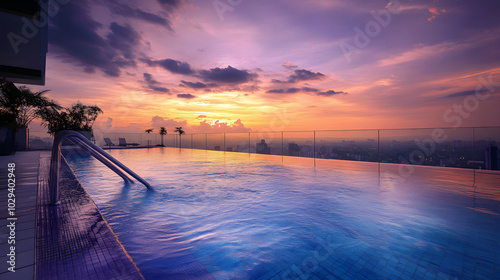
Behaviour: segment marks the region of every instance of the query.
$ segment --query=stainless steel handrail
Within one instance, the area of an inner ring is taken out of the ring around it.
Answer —
[[[127,172],[130,175],[146,186],[148,189],[152,189],[151,185],[146,181],[102,149],[94,144],[82,135],[74,131],[66,130],[67,131],[62,131],[55,137],[52,148],[49,178],[49,185],[50,205],[57,205],[59,198],[59,175],[61,156],[61,143],[66,139],[81,148],[101,162],[129,183],[134,183],[123,171]]]

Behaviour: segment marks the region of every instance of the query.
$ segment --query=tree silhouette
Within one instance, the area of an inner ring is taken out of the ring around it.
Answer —
[[[159,133],[161,136],[161,146],[164,147],[164,143],[163,138],[164,140],[164,135],[168,134],[167,133],[167,129],[166,131],[165,127],[160,127],[160,129]]]
[[[150,129],[146,129],[145,132],[149,134],[152,132],[153,132],[153,128],[148,128]],[[148,146],[149,148],[150,145],[150,140],[149,139],[147,140]]]
[[[179,143],[180,143],[179,148],[183,147],[182,146],[181,143],[182,145],[182,140],[181,135],[185,133],[186,132],[182,130],[182,127],[176,127],[175,131],[173,131],[179,133],[180,140]]]
[[[87,131],[92,131],[92,127],[98,115],[104,112],[97,106],[90,106],[84,105],[78,101],[69,108],[56,109],[52,107],[46,107],[37,111],[42,120],[42,125],[48,129],[48,133],[52,134],[64,130]]]
[[[40,110],[48,108],[55,110],[62,109],[55,101],[50,99],[44,95],[48,90],[36,92],[31,91],[30,89],[24,86],[18,87],[14,84],[5,80],[0,80],[0,114],[5,117],[2,119],[9,120],[12,122],[9,126],[14,130],[21,128],[27,128],[30,123],[36,118],[40,116]]]

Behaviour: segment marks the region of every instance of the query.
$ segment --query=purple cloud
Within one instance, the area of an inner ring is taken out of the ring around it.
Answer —
[[[333,90],[330,90],[322,92],[317,92],[316,95],[323,96],[330,96],[342,94],[347,94],[346,92],[340,91],[337,92]]]
[[[293,75],[290,75],[288,80],[290,83],[294,83],[299,81],[318,80],[325,77],[325,75],[319,72],[313,72],[308,70],[302,69],[298,70],[295,70]]]
[[[217,82],[234,84],[238,84],[247,82],[251,81],[257,77],[257,75],[250,72],[246,70],[240,70],[229,66],[226,68],[213,68],[209,70],[203,70],[199,71],[200,76],[206,80],[209,80]]]
[[[191,94],[177,94],[178,99],[179,98],[188,99],[192,99],[196,97],[197,96],[195,96]]]
[[[139,59],[142,61],[146,63],[147,65],[152,66],[158,66],[172,73],[176,74],[180,74],[189,75],[194,73],[194,72],[189,64],[189,63],[171,59],[156,60],[146,59]]]

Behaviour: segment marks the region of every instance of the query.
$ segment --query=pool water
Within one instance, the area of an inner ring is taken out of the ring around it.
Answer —
[[[169,148],[111,150],[110,154],[150,182],[155,190],[151,192],[139,183],[128,185],[118,176],[91,157],[66,155],[71,166],[146,279],[296,279],[402,279],[499,279],[500,269],[500,175],[496,173],[482,173],[469,170],[431,167],[418,167],[404,177],[396,165],[328,160],[317,160],[315,168],[310,159],[275,156]]]

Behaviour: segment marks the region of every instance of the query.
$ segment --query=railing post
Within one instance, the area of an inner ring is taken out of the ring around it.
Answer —
[[[281,138],[282,142],[281,140],[282,144],[282,159],[283,161],[284,151],[284,140],[283,136],[284,132],[282,130],[281,132]]]
[[[61,156],[61,141],[59,141],[60,137],[56,136],[54,139],[51,156],[49,176],[49,205],[57,205],[59,198],[59,175]]]
[[[378,129],[377,132],[378,133],[377,140],[377,162],[379,162],[380,164],[381,160],[380,147],[380,129]]]
[[[209,137],[207,135],[209,134],[205,133],[206,139],[206,150],[208,150],[208,141],[207,137]]]
[[[315,155],[316,151],[316,131],[313,131],[313,155],[314,165],[316,168],[316,159]]]
[[[475,129],[473,126],[472,131],[472,135],[473,141],[472,139],[473,151],[473,168],[475,171],[476,167],[475,154],[476,153],[475,146]]]
[[[226,150],[226,133],[224,133],[224,153]]]

